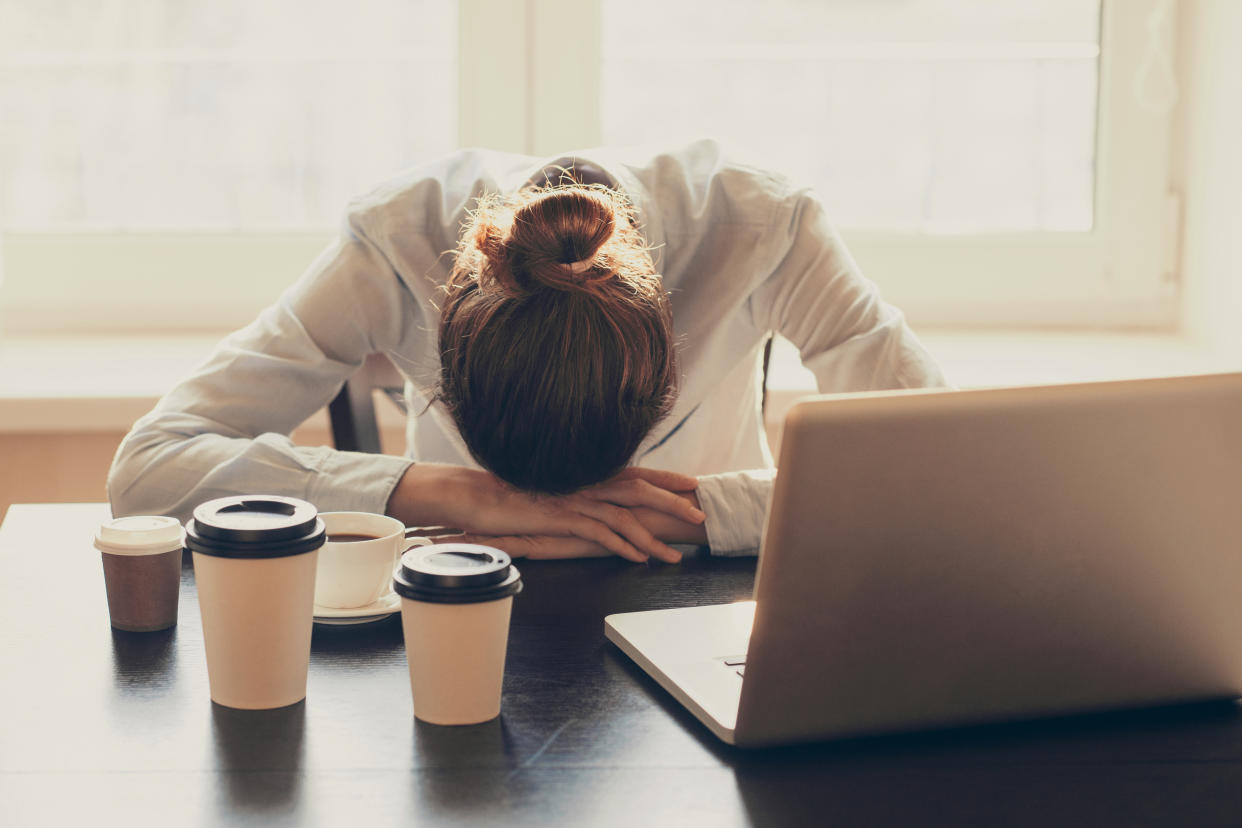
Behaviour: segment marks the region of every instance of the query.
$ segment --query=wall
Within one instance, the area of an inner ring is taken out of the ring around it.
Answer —
[[[82,502],[101,502],[106,500],[106,476],[116,449],[124,435],[123,431],[97,431],[63,432],[0,434],[0,456],[3,460],[3,472],[0,476],[0,521],[11,503]],[[326,426],[308,424],[294,431],[293,440],[300,445],[331,445],[331,437]],[[386,452],[402,454],[405,440],[402,426],[385,426],[381,430],[381,443]]]
[[[1242,49],[1242,3],[1235,0],[1182,0],[1178,49],[1179,82],[1182,90],[1175,145],[1173,185],[1183,196],[1182,274],[1183,292],[1183,324],[1188,334],[1213,349],[1242,358],[1242,324],[1238,324],[1242,303],[1242,162]]]

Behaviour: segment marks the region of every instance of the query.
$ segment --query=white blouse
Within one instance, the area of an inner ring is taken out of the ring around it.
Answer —
[[[186,520],[196,505],[213,497],[246,492],[281,494],[307,499],[321,509],[383,512],[393,489],[410,463],[421,460],[475,466],[447,412],[438,404],[427,406],[438,377],[438,292],[448,275],[460,227],[479,194],[514,190],[547,164],[547,160],[481,150],[466,150],[408,172],[352,202],[341,237],[257,320],[223,340],[208,360],[137,422],[118,450],[108,481],[114,514],[167,514]],[[757,550],[774,474],[762,427],[760,367],[764,342],[775,331],[794,342],[823,393],[943,385],[942,373],[896,311],[859,272],[814,195],[773,174],[736,162],[712,141],[661,152],[594,150],[574,155],[607,171],[635,205],[638,221],[670,295],[683,377],[676,406],[639,447],[633,464],[698,475],[710,549],[715,554],[752,554]],[[386,354],[406,379],[408,457],[366,454],[292,445],[288,433],[333,398],[343,382],[372,351]]]

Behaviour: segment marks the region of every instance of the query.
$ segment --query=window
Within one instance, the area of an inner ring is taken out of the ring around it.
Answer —
[[[400,167],[456,147],[455,6],[434,0],[368,0],[338,7],[287,0],[199,2],[188,0],[114,0],[110,2],[0,0],[0,91],[6,127],[0,139],[0,226],[9,231],[103,230],[107,231],[321,229],[334,225],[346,200]]]
[[[1092,229],[1096,99],[1099,49],[1099,3],[1086,0],[1018,4],[971,0],[817,3],[794,0],[757,7],[747,0],[715,3],[711,17],[704,20],[700,4],[649,0],[605,0],[603,22],[603,134],[606,142],[647,142],[672,134],[725,136],[771,165],[817,187],[840,227],[939,233],[1086,231]],[[657,17],[664,22],[654,33],[646,22]]]
[[[1174,0],[776,0],[763,4],[728,0],[367,0],[321,3],[178,0],[0,0],[0,286],[0,331],[231,327],[245,322],[303,270],[331,235],[348,199],[401,168],[464,145],[549,155],[602,142],[666,142],[719,135],[819,191],[866,273],[918,325],[1163,326],[1176,318],[1166,206]]]
[[[1172,324],[1175,310],[1165,266],[1169,110],[1160,63],[1172,47],[1171,2],[924,0],[747,3],[742,0],[715,3],[710,16],[691,0],[603,0],[603,139],[648,141],[665,134],[718,133],[818,191],[867,275],[919,325],[1161,326]]]
[[[0,0],[0,260],[0,329],[4,332],[225,329],[242,324],[299,274],[332,235],[348,199],[402,168],[457,147],[457,6],[444,0],[352,0],[348,3],[306,3],[290,0]]]

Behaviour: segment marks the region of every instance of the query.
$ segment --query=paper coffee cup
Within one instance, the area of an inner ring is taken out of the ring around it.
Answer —
[[[325,512],[320,514],[326,528],[327,540],[319,551],[314,602],[316,607],[339,609],[359,608],[372,604],[390,592],[394,572],[402,554],[412,546],[430,544],[429,539],[418,537],[406,538],[407,528],[402,522],[392,517],[366,512]]]
[[[393,589],[402,597],[402,619],[415,717],[427,723],[446,725],[465,725],[486,722],[499,716],[512,597],[522,589],[520,574],[505,553],[490,547],[472,544],[449,543],[420,547],[406,552],[394,577]]]
[[[184,534],[181,524],[175,518],[160,516],[131,516],[108,520],[100,526],[95,536],[95,545],[101,552],[111,625],[117,629],[134,632],[145,632],[168,629],[177,623],[182,553]]]
[[[263,495],[221,498],[199,505],[186,527],[187,545],[192,552],[202,620],[211,699],[220,705],[244,709],[268,709],[291,705],[305,698],[313,618],[313,598],[318,551],[325,539],[325,527],[313,504],[293,498]]]

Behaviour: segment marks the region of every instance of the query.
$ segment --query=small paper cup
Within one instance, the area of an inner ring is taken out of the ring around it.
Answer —
[[[500,713],[505,656],[513,596],[522,589],[521,575],[504,552],[487,546],[448,542],[406,552],[394,576],[393,590],[402,597],[402,619],[415,718],[434,725],[475,725],[496,718]]]
[[[167,629],[177,624],[184,529],[175,518],[161,516],[133,516],[113,519],[101,524],[95,536],[95,545],[101,554],[111,625],[117,629],[133,632],[147,632]]]

